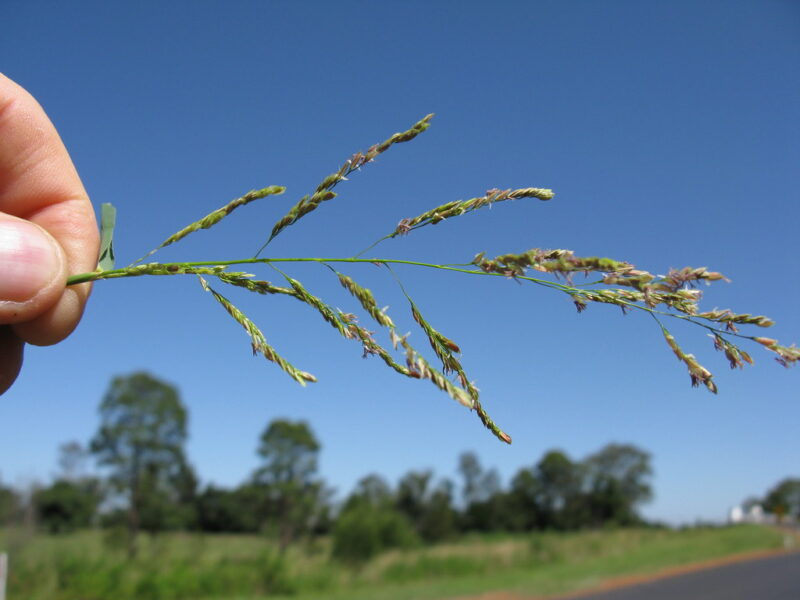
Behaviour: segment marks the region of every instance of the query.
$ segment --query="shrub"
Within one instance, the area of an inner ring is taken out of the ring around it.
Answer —
[[[339,517],[334,528],[332,554],[335,559],[355,565],[363,564],[384,550],[391,548],[402,548],[417,545],[418,539],[410,522],[402,515],[393,509],[372,507],[367,505],[361,505],[346,511]]]

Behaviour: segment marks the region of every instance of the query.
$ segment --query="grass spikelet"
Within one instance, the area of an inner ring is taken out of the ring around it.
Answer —
[[[327,322],[338,331],[344,338],[351,339],[351,334],[346,325],[339,318],[336,312],[319,298],[310,293],[300,282],[286,275],[284,275],[294,291],[294,297],[315,309],[323,318]]]
[[[709,391],[716,394],[718,390],[716,385],[713,381],[713,375],[699,363],[693,354],[688,354],[683,352],[670,332],[662,325],[661,328],[665,339],[675,355],[679,360],[685,364],[689,372],[692,386],[696,387],[701,383],[706,386]]]
[[[373,333],[358,324],[355,315],[343,313],[340,311],[339,316],[342,321],[346,323],[354,339],[358,339],[362,344],[364,351],[364,357],[371,355],[377,355],[383,360],[385,364],[397,372],[408,377],[417,377],[408,368],[398,363],[392,358],[391,354],[374,339]],[[393,327],[390,332],[394,333]]]
[[[268,344],[261,330],[245,315],[226,298],[210,287],[205,279],[198,276],[201,284],[204,289],[212,294],[219,304],[221,304],[228,314],[242,326],[250,337],[253,354],[260,354],[270,361],[275,363],[292,378],[303,386],[308,382],[317,382],[316,377],[309,373],[300,370],[296,368],[280,356],[274,348]]]
[[[317,187],[311,196],[305,196],[294,205],[285,216],[280,219],[273,227],[270,236],[255,255],[257,257],[263,250],[280,232],[317,208],[322,202],[333,199],[337,195],[331,190],[341,181],[345,181],[352,172],[373,161],[380,154],[389,149],[392,145],[409,141],[427,129],[434,114],[429,114],[419,121],[406,131],[394,134],[389,138],[378,144],[371,146],[367,152],[357,152],[342,165],[338,171],[327,176]]]
[[[755,337],[754,340],[762,345],[768,350],[773,352],[778,355],[775,359],[778,363],[787,368],[796,364],[800,359],[800,348],[794,345],[790,346],[785,346],[781,345],[774,339],[762,337]]]
[[[284,193],[287,188],[280,186],[271,186],[257,190],[252,190],[246,194],[233,200],[224,206],[210,213],[201,219],[187,226],[169,237],[157,247],[133,264],[138,263],[165,247],[181,240],[192,233],[201,229],[209,229],[231,213],[237,208],[270,195],[278,195]]]
[[[356,298],[367,313],[377,322],[385,327],[394,328],[394,324],[390,317],[382,310],[378,306],[376,301],[371,291],[357,284],[351,277],[337,272],[340,283],[346,289]]]
[[[489,273],[498,273],[513,277],[523,275],[526,269],[531,269],[541,272],[553,273],[557,275],[564,275],[576,272],[601,272],[618,274],[630,271],[634,267],[630,263],[599,257],[578,257],[570,250],[557,249],[553,250],[546,250],[535,248],[519,254],[507,254],[498,256],[493,260],[485,259],[483,253],[476,255],[472,262],[483,271]]]
[[[109,272],[104,274],[104,278],[113,279],[113,278],[148,275],[164,276],[185,274],[196,275],[206,275],[217,276],[224,272],[227,267],[223,265],[196,266],[180,263],[163,263],[151,262]]]
[[[441,390],[446,392],[449,396],[464,406],[471,409],[474,408],[474,401],[467,391],[450,381],[443,373],[432,367],[428,361],[409,345],[405,342],[404,346],[406,350],[406,363],[413,377],[421,378],[430,380],[433,384]]]
[[[745,362],[752,365],[753,361],[749,354],[734,344],[725,339],[720,334],[708,334],[713,340],[715,349],[724,353],[729,362],[731,369],[739,368],[743,368]]]
[[[444,372],[460,372],[462,368],[458,360],[453,356],[453,352],[460,352],[460,348],[451,340],[432,327],[423,317],[413,302],[411,302],[411,309],[414,320],[418,323],[425,333],[433,350],[442,362]]]
[[[295,293],[293,289],[272,285],[269,281],[252,279],[252,275],[241,273],[220,273],[215,276],[222,282],[233,286],[245,288],[249,291],[264,295],[277,294],[281,294],[294,296]]]

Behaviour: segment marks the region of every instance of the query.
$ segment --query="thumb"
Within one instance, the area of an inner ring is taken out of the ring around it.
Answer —
[[[63,293],[67,276],[67,263],[63,250],[53,237],[42,228],[35,224],[0,212],[0,324],[19,323],[33,319],[45,312],[57,302]]]

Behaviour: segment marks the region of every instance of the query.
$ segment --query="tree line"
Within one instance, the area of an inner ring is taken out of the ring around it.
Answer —
[[[652,497],[650,454],[632,445],[610,444],[581,460],[574,460],[560,450],[550,450],[537,463],[519,470],[504,489],[497,470],[484,468],[476,454],[467,451],[458,458],[459,483],[437,477],[429,470],[407,472],[394,487],[377,473],[363,477],[344,501],[335,504],[332,491],[317,471],[321,445],[308,423],[277,419],[267,424],[256,444],[259,465],[241,485],[229,488],[201,484],[187,457],[188,412],[174,387],[144,372],[114,378],[99,406],[100,426],[87,445],[71,442],[60,447],[59,474],[49,486],[36,489],[26,503],[40,526],[54,533],[95,526],[124,530],[128,555],[136,556],[138,533],[175,530],[241,533],[266,533],[274,537],[281,551],[297,540],[332,534],[334,556],[358,562],[386,548],[438,542],[468,532],[520,532],[536,530],[571,530],[594,527],[642,525],[639,507]],[[23,511],[22,497],[9,488],[0,486],[0,521]],[[87,476],[84,464],[93,458],[105,476]]]

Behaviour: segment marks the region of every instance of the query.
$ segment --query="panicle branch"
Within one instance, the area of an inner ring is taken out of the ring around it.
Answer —
[[[429,127],[429,123],[434,115],[430,113],[406,131],[397,133],[380,143],[372,146],[365,152],[358,152],[345,161],[338,171],[327,176],[317,187],[311,196],[305,196],[292,207],[287,214],[274,225],[269,238],[259,250],[256,256],[283,230],[317,208],[321,203],[335,198],[337,194],[331,190],[341,181],[345,181],[352,172],[373,161],[380,154],[386,151],[394,144],[410,141]]]
[[[433,350],[442,362],[443,368],[442,372],[437,370],[407,342],[408,335],[400,337],[393,322],[383,310],[379,309],[372,293],[355,282],[352,278],[337,272],[340,282],[352,295],[358,299],[364,309],[376,322],[389,329],[390,338],[396,350],[399,344],[406,352],[406,368],[397,363],[385,349],[375,342],[371,332],[358,325],[354,315],[339,315],[348,323],[354,336],[361,340],[364,347],[364,355],[375,354],[381,357],[387,365],[405,376],[429,380],[437,387],[461,404],[475,410],[483,424],[504,442],[511,443],[511,438],[496,425],[482,406],[479,399],[479,390],[468,378],[462,366],[453,353],[460,353],[459,347],[451,340],[432,327],[424,318],[410,297],[403,291],[409,301],[413,317],[425,333]],[[456,372],[461,386],[455,384],[445,375],[449,372]]]
[[[709,334],[713,340],[715,349],[724,353],[729,362],[731,369],[740,368],[744,368],[744,361],[752,365],[754,361],[749,354],[721,336],[719,333]]]
[[[709,391],[716,394],[718,390],[716,385],[713,381],[713,375],[698,362],[693,354],[688,354],[683,352],[670,332],[662,326],[662,332],[666,341],[678,359],[685,364],[689,372],[692,386],[696,387],[701,383],[705,385]]]
[[[164,242],[134,263],[136,264],[152,255],[160,249],[179,241],[192,233],[201,229],[209,229],[231,213],[237,208],[258,199],[271,195],[278,195],[284,193],[286,188],[282,186],[271,186],[257,190],[252,190],[246,194],[233,200],[224,206],[210,213],[201,219],[189,225],[167,238]]]
[[[243,313],[226,298],[211,288],[205,279],[199,277],[202,287],[213,295],[216,301],[221,304],[228,314],[242,326],[250,337],[253,354],[260,354],[270,361],[275,363],[291,377],[303,386],[308,382],[316,382],[316,378],[311,374],[297,369],[277,353],[275,349],[269,345],[260,329]]]
[[[520,189],[508,189],[504,190],[494,189],[488,190],[485,195],[467,200],[453,201],[441,205],[415,217],[402,219],[398,224],[394,232],[386,237],[393,237],[406,234],[415,229],[431,224],[435,225],[446,219],[465,214],[497,202],[522,198],[536,198],[544,201],[552,199],[554,195],[553,190],[541,188],[522,188]]]
[[[483,271],[489,273],[497,273],[512,277],[523,275],[526,269],[532,269],[541,272],[553,273],[557,275],[564,275],[575,272],[583,272],[587,273],[593,271],[623,273],[634,269],[632,264],[607,258],[593,257],[576,257],[572,251],[563,249],[549,250],[535,248],[519,254],[507,254],[498,256],[493,260],[485,259],[485,253],[480,253],[475,256],[472,262]]]

